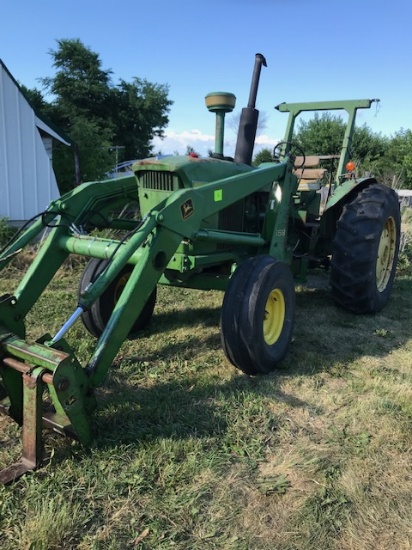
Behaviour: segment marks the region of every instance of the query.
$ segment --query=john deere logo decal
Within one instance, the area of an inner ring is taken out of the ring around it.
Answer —
[[[191,199],[186,200],[181,206],[181,212],[183,220],[187,219],[193,214],[194,210],[193,203]]]

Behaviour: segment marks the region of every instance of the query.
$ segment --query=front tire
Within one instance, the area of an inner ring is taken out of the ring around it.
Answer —
[[[83,313],[81,317],[84,325],[91,335],[96,337],[100,337],[108,322],[114,308],[130,276],[133,266],[127,264],[109,285],[105,291],[101,294],[88,310]],[[79,286],[78,293],[79,300],[84,291],[102,272],[108,263],[108,260],[104,260],[93,258],[88,263],[82,275]],[[138,332],[148,325],[153,313],[156,301],[156,286],[154,290],[150,295],[143,309],[137,318],[127,338],[134,338]]]
[[[286,354],[292,337],[295,313],[295,292],[293,276],[288,266],[269,256],[260,255],[249,259],[242,263],[232,276],[223,300],[221,318],[221,336],[222,346],[229,361],[248,375],[265,374],[274,370]]]
[[[361,191],[356,198],[345,206],[337,225],[337,229],[333,243],[330,281],[334,299],[340,306],[357,313],[376,313],[386,305],[390,295],[395,275],[399,249],[401,219],[398,199],[395,190],[380,184],[374,184]]]

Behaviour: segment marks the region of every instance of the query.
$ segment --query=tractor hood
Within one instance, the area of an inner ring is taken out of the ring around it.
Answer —
[[[184,187],[192,187],[194,182],[198,183],[206,183],[251,171],[255,168],[245,164],[222,160],[209,157],[201,157],[187,155],[183,156],[168,156],[160,159],[152,158],[136,161],[133,165],[133,171],[138,179],[145,172],[166,172],[178,176]]]

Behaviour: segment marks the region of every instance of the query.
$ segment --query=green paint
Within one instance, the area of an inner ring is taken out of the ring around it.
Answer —
[[[223,197],[223,193],[222,189],[219,189],[214,191],[214,200],[215,202],[219,202],[222,201]]]

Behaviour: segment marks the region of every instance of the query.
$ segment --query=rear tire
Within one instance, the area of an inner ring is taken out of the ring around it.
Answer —
[[[288,266],[269,256],[262,255],[248,259],[233,273],[223,300],[221,318],[221,336],[222,346],[229,361],[248,375],[265,374],[274,370],[286,354],[292,337],[295,313],[295,293],[293,276]]]
[[[122,270],[101,295],[92,305],[90,309],[84,312],[81,317],[84,324],[89,333],[96,337],[100,337],[106,326],[114,308],[127,281],[133,269],[132,265],[126,265]],[[79,298],[88,285],[95,280],[98,276],[106,267],[108,260],[102,260],[93,258],[88,263],[84,271],[79,285],[78,294]],[[134,338],[138,332],[147,326],[152,316],[156,301],[156,287],[146,303],[142,311],[136,320],[127,338]]]
[[[389,298],[395,275],[399,250],[400,234],[400,214],[399,203],[396,192],[392,189],[380,184],[374,184],[365,189],[351,202],[345,206],[337,225],[337,229],[333,244],[332,265],[330,280],[334,299],[340,306],[357,313],[376,313],[385,306]]]

